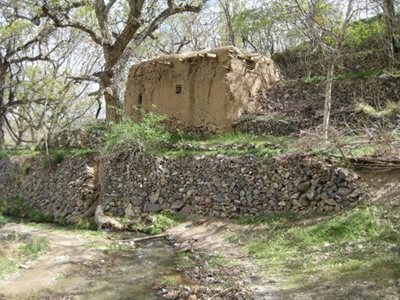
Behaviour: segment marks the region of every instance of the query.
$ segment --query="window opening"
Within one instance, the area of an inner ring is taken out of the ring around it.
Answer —
[[[181,94],[182,92],[182,85],[176,85],[175,90],[176,94]]]

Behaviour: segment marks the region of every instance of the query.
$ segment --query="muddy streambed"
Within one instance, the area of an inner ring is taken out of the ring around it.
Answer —
[[[0,299],[108,299],[159,299],[153,287],[163,275],[173,273],[175,262],[175,254],[171,245],[165,239],[155,239],[137,243],[132,247],[120,237],[103,235],[99,236],[92,236],[69,231],[36,228],[18,224],[8,224],[0,230],[13,230],[18,233],[47,238],[49,242],[49,249],[33,261],[25,263],[19,271],[0,282]]]

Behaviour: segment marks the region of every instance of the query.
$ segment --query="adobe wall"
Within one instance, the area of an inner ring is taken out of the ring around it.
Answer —
[[[233,47],[228,47],[206,51],[177,55],[166,56],[141,63],[132,67],[128,78],[126,92],[124,109],[126,114],[136,119],[140,118],[139,108],[149,111],[153,110],[166,115],[180,124],[190,127],[201,127],[216,133],[232,131],[232,122],[245,112],[255,112],[261,107],[255,99],[259,90],[264,90],[273,82],[278,80],[277,72],[272,60],[258,55],[248,56]]]

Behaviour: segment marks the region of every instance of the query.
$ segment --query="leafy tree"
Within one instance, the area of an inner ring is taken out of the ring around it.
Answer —
[[[343,48],[350,22],[354,19],[356,13],[364,3],[360,0],[348,0],[344,1],[326,0],[287,0],[287,7],[295,17],[296,25],[308,40],[312,50],[319,49],[325,58],[326,64],[326,70],[324,110],[323,126],[322,130],[324,139],[328,139],[332,94],[332,87],[335,69],[338,65]]]
[[[21,81],[21,74],[25,71],[25,66],[34,64],[38,62],[49,62],[51,53],[57,49],[59,44],[55,42],[51,42],[51,37],[54,32],[53,27],[46,22],[42,23],[35,15],[30,12],[28,7],[24,5],[14,6],[14,1],[6,0],[0,1],[0,148],[4,147],[5,137],[4,127],[12,131],[8,113],[12,110],[26,105],[34,100],[23,96],[18,88]],[[45,100],[36,98],[35,99],[38,103]]]
[[[130,0],[111,0],[107,1],[101,0],[71,1],[63,0],[41,0],[36,9],[41,11],[41,15],[49,18],[55,27],[64,28],[71,28],[84,32],[89,36],[91,41],[96,47],[100,47],[103,55],[103,65],[101,71],[94,74],[85,74],[85,76],[77,76],[73,79],[80,81],[88,80],[98,83],[100,87],[99,94],[104,96],[106,104],[106,118],[111,121],[117,122],[121,120],[122,112],[122,101],[124,90],[124,84],[127,73],[127,66],[131,55],[131,51],[139,46],[148,38],[154,38],[155,31],[171,16],[188,12],[199,12],[206,0],[183,1],[178,4],[173,0],[160,1]]]

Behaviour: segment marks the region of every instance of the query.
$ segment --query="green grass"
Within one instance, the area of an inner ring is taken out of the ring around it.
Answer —
[[[253,257],[274,276],[287,278],[286,284],[290,287],[300,287],[312,283],[313,278],[317,277],[323,281],[335,280],[368,279],[380,276],[379,280],[386,280],[392,278],[400,278],[400,230],[398,222],[387,216],[387,211],[381,207],[367,207],[365,208],[356,208],[349,211],[331,215],[323,215],[303,217],[295,214],[273,216],[241,218],[238,223],[258,225],[253,230],[245,233],[230,236],[229,241],[239,244]]]
[[[9,217],[5,216],[0,212],[0,223],[7,223],[11,221],[13,220]]]
[[[62,150],[51,150],[47,156],[46,154],[43,160],[43,166],[46,168],[53,166],[55,166],[59,164],[64,160],[65,156],[65,152]]]
[[[177,266],[181,269],[191,269],[199,265],[199,264],[207,270],[211,270],[217,268],[231,266],[235,265],[234,261],[228,259],[222,255],[218,254],[211,254],[196,252],[181,252],[177,254],[176,262]]]
[[[144,233],[153,235],[158,234],[160,234],[168,229],[178,222],[180,218],[171,214],[165,213],[161,213],[159,214],[155,214],[154,216],[154,220],[151,225],[141,224],[135,224],[131,226],[132,230]]]
[[[161,155],[176,157],[195,156],[199,155],[210,156],[215,156],[219,154],[230,156],[238,156],[248,154],[250,154],[261,157],[270,157],[287,152],[291,142],[293,139],[289,137],[280,137],[268,135],[264,136],[258,136],[249,134],[237,133],[232,133],[204,138],[183,138],[176,143],[178,149],[168,150],[163,149],[157,152]],[[180,149],[179,146],[189,145],[188,144],[192,145],[195,149]]]
[[[182,283],[182,279],[179,275],[175,274],[171,274],[173,275],[164,275],[159,279],[157,280],[158,284],[163,285],[172,286],[176,286]]]
[[[41,237],[39,238],[38,238],[23,244],[19,247],[18,251],[19,255],[26,257],[32,258],[36,258],[37,257],[48,249],[48,240],[45,238]]]
[[[38,151],[27,149],[10,149],[8,150],[0,150],[0,160],[1,158],[18,157],[34,157],[39,154],[41,153]]]
[[[145,113],[143,112],[142,118],[140,122],[136,122],[129,118],[124,119],[123,121],[117,124],[112,124],[110,130],[105,133],[105,145],[103,152],[108,153],[116,150],[125,149],[131,146],[135,146],[143,150],[150,152],[159,148],[168,143],[171,137],[170,134],[162,124],[165,117],[151,112]]]
[[[12,197],[8,199],[0,202],[0,212],[3,215],[24,220],[25,221],[40,223],[48,223],[54,221],[54,217],[46,214],[38,210],[33,207],[26,201],[19,197]]]
[[[269,135],[265,136],[259,136],[250,134],[240,133],[228,133],[226,134],[218,135],[205,138],[184,138],[179,142],[203,146],[213,146],[223,144],[223,145],[244,144],[254,143],[257,144],[265,142],[277,143],[281,143],[287,140],[289,138],[282,137],[278,137]]]
[[[0,256],[0,280],[4,279],[6,276],[14,273],[18,270],[18,266],[16,261],[10,258]]]
[[[48,249],[48,239],[41,237],[30,240],[20,242],[18,247],[11,253],[7,256],[0,256],[0,280],[5,278],[10,275],[18,271],[18,265],[29,260],[36,259],[37,257]]]

